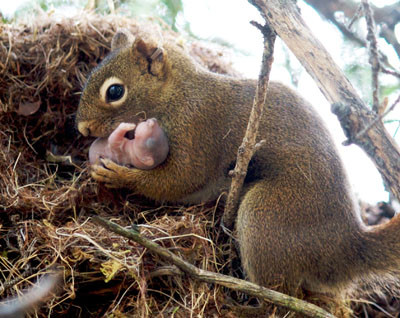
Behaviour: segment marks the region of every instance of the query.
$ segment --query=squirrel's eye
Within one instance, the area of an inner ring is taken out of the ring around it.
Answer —
[[[123,85],[119,84],[114,84],[110,86],[109,86],[106,92],[106,101],[109,102],[113,102],[118,100],[122,98],[124,94],[125,90]]]

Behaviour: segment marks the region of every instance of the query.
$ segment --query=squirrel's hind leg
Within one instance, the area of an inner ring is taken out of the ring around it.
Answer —
[[[291,192],[288,193],[288,188],[267,180],[260,180],[248,186],[244,193],[239,207],[236,225],[236,234],[239,242],[242,266],[249,280],[260,285],[297,297],[321,306],[328,311],[334,313],[339,317],[347,317],[350,311],[346,307],[343,300],[344,290],[330,286],[321,281],[321,291],[308,292],[307,287],[311,285],[315,286],[320,269],[317,261],[325,251],[319,251],[305,242],[318,233],[317,229],[303,228],[308,223],[297,222],[293,214],[298,212],[288,211],[288,204],[283,200],[291,200],[295,199]],[[277,308],[278,317],[284,316],[289,311],[284,308]],[[307,234],[307,231],[317,231],[313,234]],[[297,314],[292,317],[302,317]],[[270,313],[274,312],[273,305]],[[317,246],[321,243],[314,242]]]

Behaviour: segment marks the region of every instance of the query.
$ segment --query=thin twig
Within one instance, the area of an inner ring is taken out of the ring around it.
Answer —
[[[381,64],[381,69],[382,73],[386,73],[387,74],[392,75],[400,79],[400,72],[393,70],[388,69],[384,67]]]
[[[353,140],[357,140],[364,136],[370,129],[380,121],[396,107],[400,101],[400,94],[397,99],[394,102],[388,109],[377,116],[375,120],[374,120],[367,126],[356,135]],[[345,145],[345,146],[350,144],[348,140],[347,140],[342,144]]]
[[[255,26],[260,29],[264,37],[264,46],[261,70],[260,71],[258,83],[252,108],[246,132],[241,145],[238,150],[236,165],[233,171],[231,174],[233,178],[225,207],[223,218],[223,228],[232,229],[236,215],[239,197],[244,181],[249,163],[256,149],[256,140],[258,131],[259,123],[263,113],[268,85],[270,71],[273,60],[273,53],[276,36],[275,32],[266,25],[262,26],[253,21],[251,23]]]
[[[138,243],[152,252],[177,266],[180,269],[193,278],[204,282],[218,284],[234,290],[240,291],[259,298],[287,308],[293,311],[298,312],[311,317],[324,317],[333,318],[335,317],[319,307],[301,300],[263,287],[250,282],[225,275],[200,269],[177,256],[169,250],[146,238],[140,235],[140,233],[134,230],[128,230],[112,222],[98,216],[93,216],[92,220],[106,229]]]
[[[400,57],[400,44],[395,33],[395,28],[397,24],[388,25],[387,23],[380,23],[380,28],[381,26],[380,32],[380,36],[385,39],[386,42],[391,45],[397,54],[398,57]]]
[[[360,4],[357,9],[351,20],[348,25],[347,28],[350,30],[356,20],[359,18],[362,11],[362,5]]]
[[[373,17],[372,11],[370,6],[368,0],[362,0],[362,4],[367,24],[367,37],[369,53],[369,63],[371,64],[372,74],[373,98],[373,109],[377,114],[379,111],[379,84],[378,79],[380,68],[380,64],[378,55],[377,40],[375,34],[375,23]]]

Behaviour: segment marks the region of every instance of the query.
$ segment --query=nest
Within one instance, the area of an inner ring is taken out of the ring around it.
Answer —
[[[62,273],[62,282],[56,294],[44,305],[30,314],[34,317],[80,316],[86,317],[114,316],[183,317],[234,317],[225,307],[228,298],[237,296],[220,287],[197,282],[178,274],[172,266],[156,256],[147,253],[142,247],[104,229],[91,221],[91,215],[100,215],[126,227],[136,224],[143,235],[157,242],[200,268],[216,272],[231,273],[239,267],[237,259],[229,258],[229,247],[222,237],[219,225],[222,209],[214,202],[193,206],[162,206],[123,190],[107,190],[89,178],[87,163],[87,150],[92,140],[80,136],[75,127],[74,118],[82,88],[91,69],[97,65],[109,51],[112,36],[119,27],[129,28],[134,35],[144,29],[157,29],[165,39],[176,40],[179,36],[158,20],[140,22],[119,16],[102,16],[85,13],[73,18],[59,18],[52,16],[41,16],[30,24],[0,25],[0,192],[0,298],[4,299],[21,294],[49,270],[56,268]],[[224,61],[221,54],[199,42],[188,43],[190,55],[214,72],[237,75],[229,63]]]
[[[197,283],[183,276],[176,276],[171,265],[148,253],[140,246],[105,230],[91,221],[90,216],[96,214],[113,220],[123,226],[138,224],[142,234],[177,253],[195,265],[207,270],[220,271],[224,266],[222,245],[216,246],[219,235],[218,224],[222,209],[212,203],[189,207],[177,206],[161,206],[125,191],[113,191],[105,189],[90,179],[87,164],[87,149],[92,140],[81,137],[75,128],[74,119],[81,91],[89,71],[99,63],[109,51],[112,36],[119,27],[129,28],[134,35],[140,30],[154,28],[166,39],[175,39],[179,36],[157,20],[140,22],[122,17],[84,14],[73,18],[58,18],[46,15],[38,18],[31,24],[0,25],[0,141],[0,248],[1,298],[5,299],[20,294],[46,272],[55,267],[62,272],[62,289],[43,306],[30,314],[36,317],[80,316],[95,317],[112,314],[116,316],[173,316],[177,317],[221,315],[224,296],[220,288],[216,287],[211,290],[206,284]],[[212,71],[235,74],[229,63],[223,61],[220,54],[198,43],[191,43],[188,50],[196,59]]]

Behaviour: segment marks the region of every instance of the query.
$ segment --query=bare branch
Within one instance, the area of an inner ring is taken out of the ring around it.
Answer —
[[[369,63],[371,64],[372,76],[373,98],[373,109],[377,114],[379,111],[379,86],[378,77],[380,69],[380,64],[378,56],[378,52],[377,41],[375,34],[375,23],[373,18],[372,13],[368,0],[362,0],[363,9],[367,24],[367,37],[369,53]]]
[[[236,217],[238,203],[240,194],[246,174],[249,163],[256,149],[256,139],[260,120],[263,113],[268,85],[270,71],[273,60],[273,56],[274,44],[276,36],[275,32],[267,26],[262,26],[254,22],[251,23],[260,29],[264,37],[264,46],[261,70],[260,71],[259,78],[252,109],[249,119],[247,129],[241,145],[238,150],[236,165],[233,171],[233,177],[224,212],[223,221],[223,227],[232,228]]]
[[[392,105],[386,111],[382,111],[379,115],[380,116],[376,117],[374,121],[373,121],[366,127],[355,136],[355,139],[359,139],[363,137],[363,135],[367,133],[370,129],[380,121],[387,115],[392,111],[393,111],[400,101],[400,94],[398,97]],[[345,143],[344,141],[344,145],[347,145],[347,140]]]
[[[400,79],[400,72],[395,72],[397,71],[387,69],[381,65],[381,71],[384,73],[392,75]]]
[[[360,17],[362,10],[362,5],[360,4],[357,9],[357,10],[353,16],[347,27],[350,30],[355,21]]]
[[[382,23],[381,26],[380,35],[385,39],[388,44],[392,45],[398,56],[400,59],[400,44],[398,41],[394,31],[395,26],[394,25],[391,29],[386,23]]]
[[[311,317],[321,317],[334,318],[333,315],[314,305],[301,300],[263,287],[250,282],[229,276],[200,269],[177,256],[167,249],[140,235],[140,233],[134,230],[128,230],[122,227],[117,224],[97,216],[93,216],[92,220],[106,229],[129,239],[138,243],[157,255],[174,264],[180,269],[193,278],[204,282],[218,284],[234,290],[240,291],[259,298],[287,308],[296,312],[304,314]]]

